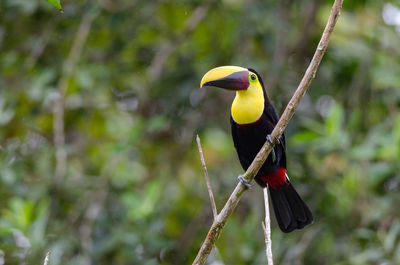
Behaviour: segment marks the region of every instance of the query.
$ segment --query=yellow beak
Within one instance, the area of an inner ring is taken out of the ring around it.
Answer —
[[[200,87],[217,87],[232,90],[246,90],[249,85],[249,73],[248,69],[240,67],[234,66],[222,66],[209,70],[203,77],[200,84]]]

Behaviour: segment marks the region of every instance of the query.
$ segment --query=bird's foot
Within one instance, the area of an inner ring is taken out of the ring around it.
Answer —
[[[275,163],[276,161],[276,155],[274,149],[275,148],[272,148],[271,153],[272,158],[272,162]],[[266,138],[269,143],[273,146],[277,143],[274,143],[273,142],[270,135],[268,134]],[[278,144],[279,143],[279,139],[278,138],[277,142]]]
[[[251,189],[252,186],[251,186],[250,182],[247,181],[243,176],[244,175],[240,175],[239,174],[238,179],[243,185],[249,189]]]
[[[272,145],[274,146],[275,145],[280,143],[280,140],[278,139],[277,138],[275,143],[273,142],[271,137],[269,133],[266,137],[267,141]]]

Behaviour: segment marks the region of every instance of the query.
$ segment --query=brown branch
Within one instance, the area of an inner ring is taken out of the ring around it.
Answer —
[[[56,159],[55,178],[56,182],[60,182],[65,177],[67,162],[67,155],[65,149],[65,130],[64,126],[65,104],[65,95],[67,91],[68,84],[74,73],[79,58],[82,52],[84,44],[86,40],[91,27],[92,22],[96,13],[90,12],[83,17],[68,56],[63,66],[62,73],[57,86],[58,94],[53,106],[53,133],[54,143],[56,147]]]
[[[271,236],[270,219],[269,208],[268,193],[267,188],[263,188],[264,199],[265,207],[265,222],[266,223],[262,222],[262,227],[264,231],[265,240],[266,248],[267,264],[269,265],[273,265],[272,246]]]
[[[203,167],[204,173],[205,178],[208,191],[210,199],[211,206],[213,214],[214,219],[215,221],[218,214],[212,189],[210,181],[208,174],[208,171],[206,166],[204,157],[203,153],[199,136],[197,134],[196,139],[197,143],[201,161]]]
[[[331,36],[342,8],[343,0],[335,0],[326,26],[314,55],[298,87],[277,124],[271,134],[272,141],[275,142],[281,137],[290,120],[294,114],[301,100],[308,88],[311,82],[315,77],[318,67],[327,48]],[[232,193],[225,205],[213,223],[201,247],[193,264],[204,264],[223,228],[228,218],[233,212],[246,188],[243,184],[239,182]],[[274,146],[267,141],[265,143],[243,176],[247,181],[251,182],[265,161]]]

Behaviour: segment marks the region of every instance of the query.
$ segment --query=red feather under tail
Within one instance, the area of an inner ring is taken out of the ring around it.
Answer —
[[[311,212],[308,207],[293,187],[286,175],[286,170],[281,167],[278,171],[272,174],[256,179],[259,184],[265,187],[268,183],[272,203],[277,221],[280,228],[283,232],[288,233],[296,229],[301,229],[307,225],[313,223],[313,217]]]

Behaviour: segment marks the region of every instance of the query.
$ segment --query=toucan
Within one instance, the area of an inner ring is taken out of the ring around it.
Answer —
[[[279,227],[283,232],[288,233],[296,229],[301,229],[307,225],[313,223],[313,217],[311,212],[308,207],[293,187],[286,172],[285,136],[283,134],[277,143],[272,143],[271,137],[269,136],[279,119],[278,115],[267,94],[262,80],[259,74],[253,69],[234,66],[222,66],[210,70],[202,77],[200,87],[216,87],[236,91],[236,95],[231,106],[230,118],[232,138],[240,163],[244,170],[248,168],[267,139],[274,147],[270,154],[255,177],[255,181],[262,187],[269,187],[269,191],[275,214]],[[238,176],[240,182],[247,187],[251,185],[242,176]]]

